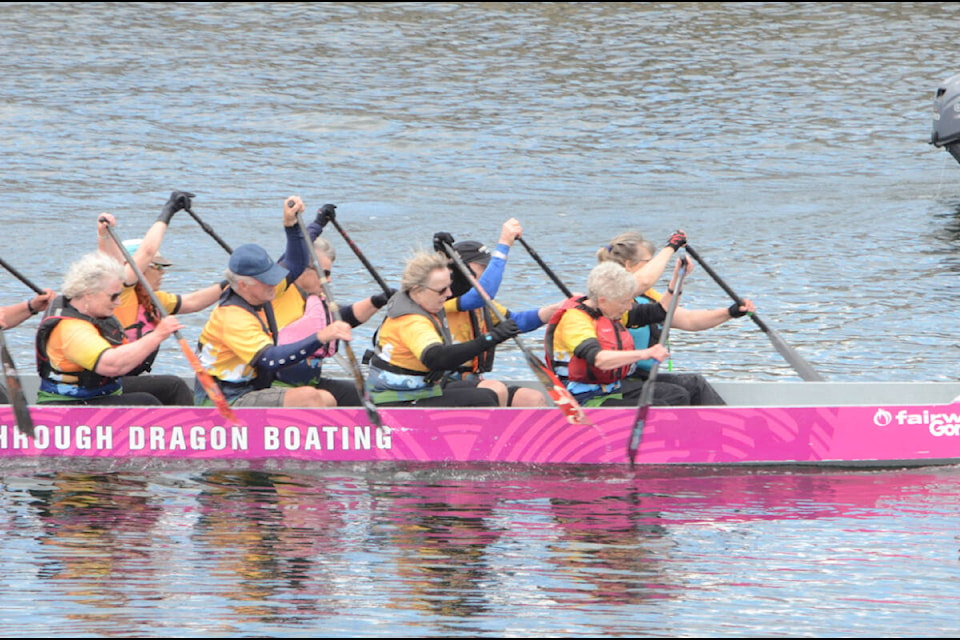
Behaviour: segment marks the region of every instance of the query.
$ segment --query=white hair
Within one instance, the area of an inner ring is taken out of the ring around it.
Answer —
[[[95,252],[84,255],[70,266],[65,276],[61,289],[64,296],[69,299],[103,290],[109,281],[124,279],[124,266],[111,256],[100,252]]]
[[[613,261],[604,261],[595,266],[588,275],[587,288],[588,296],[595,304],[600,296],[613,300],[620,300],[633,296],[636,290],[636,279],[623,266]]]

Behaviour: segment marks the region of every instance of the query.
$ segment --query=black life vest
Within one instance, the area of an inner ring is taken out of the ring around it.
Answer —
[[[38,328],[36,340],[36,357],[38,372],[41,379],[41,390],[53,393],[78,397],[93,397],[113,392],[120,387],[120,376],[103,376],[93,371],[65,372],[52,366],[47,352],[50,335],[59,322],[66,318],[83,320],[95,326],[99,334],[112,345],[118,346],[126,342],[124,331],[118,319],[112,315],[106,318],[95,318],[79,312],[62,294],[51,303]]]

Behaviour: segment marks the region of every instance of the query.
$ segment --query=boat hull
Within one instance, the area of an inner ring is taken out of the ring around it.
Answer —
[[[236,409],[237,424],[228,423],[213,409],[197,407],[31,407],[36,434],[31,439],[16,430],[12,408],[0,405],[0,458],[29,458],[44,457],[186,459],[191,460],[347,462],[419,462],[442,463],[473,462],[541,464],[629,464],[627,445],[637,417],[634,409],[586,409],[590,425],[568,425],[559,409],[455,409],[383,408],[380,413],[384,428],[371,427],[363,409]],[[643,436],[634,462],[638,465],[825,464],[865,466],[913,466],[960,463],[960,403],[906,405],[662,407],[651,408],[644,423]]]

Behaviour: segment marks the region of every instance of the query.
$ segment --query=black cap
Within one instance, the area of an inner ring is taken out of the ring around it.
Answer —
[[[453,247],[459,254],[465,263],[478,263],[483,265],[487,265],[491,258],[491,253],[489,249],[480,242],[474,241],[462,241],[454,244]]]

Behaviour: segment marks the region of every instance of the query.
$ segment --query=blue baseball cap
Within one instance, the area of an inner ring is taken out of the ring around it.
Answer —
[[[245,244],[236,248],[231,255],[228,267],[234,274],[252,277],[269,286],[275,286],[285,279],[289,272],[275,262],[263,248],[255,244]]]

